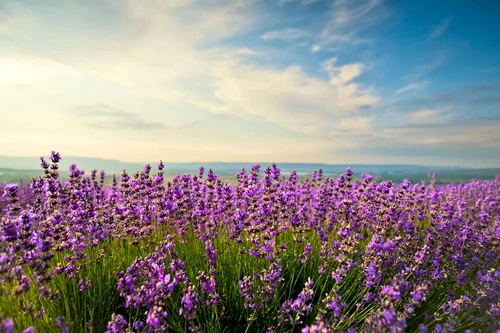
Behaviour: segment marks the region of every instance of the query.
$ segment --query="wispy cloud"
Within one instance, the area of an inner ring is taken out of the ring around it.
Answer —
[[[500,96],[486,96],[474,99],[473,99],[469,101],[470,104],[478,106],[493,105],[493,104],[498,105],[500,104]]]
[[[369,133],[373,131],[372,123],[374,119],[373,115],[366,117],[360,117],[346,118],[341,120],[337,128],[341,131],[356,133],[357,135],[361,135]]]
[[[299,3],[302,5],[310,5],[324,0],[303,0]],[[282,6],[286,5],[286,4],[295,2],[297,0],[279,0],[279,4]]]
[[[383,0],[354,1],[336,0],[332,8],[329,21],[321,32],[311,49],[312,52],[317,52],[325,48],[335,48],[343,44],[356,44],[369,43],[371,40],[359,36],[360,32],[366,29],[381,17],[375,11],[380,5]]]
[[[397,90],[396,93],[398,95],[412,93],[420,92],[424,90],[430,83],[430,81],[420,81],[422,82],[417,82],[409,84]]]
[[[500,87],[497,85],[470,85],[459,89],[416,99],[410,103],[414,105],[440,107],[452,104],[471,105],[476,105],[497,104],[500,100]]]
[[[447,112],[452,109],[450,105],[448,107],[437,109],[423,109],[410,113],[409,118],[409,124],[422,126],[427,125],[439,125],[448,123],[453,117],[453,115]]]
[[[117,129],[122,130],[126,129],[137,130],[148,130],[165,128],[165,124],[158,122],[150,122],[142,120],[139,115],[114,108],[108,105],[100,104],[93,105],[78,106],[71,109],[70,113],[84,120],[89,127],[103,129]]]
[[[319,2],[324,0],[304,0],[300,3],[303,5],[309,5]]]
[[[201,123],[201,122],[196,120],[194,121],[190,121],[181,125],[183,129],[184,128],[193,128],[200,125]]]
[[[429,36],[429,39],[436,39],[442,36],[448,29],[451,21],[452,21],[453,17],[450,16],[443,19],[440,24],[433,29]]]
[[[280,5],[283,6],[287,4],[288,3],[294,2],[296,0],[278,0]]]
[[[270,31],[265,33],[261,35],[261,38],[265,40],[266,41],[276,40],[281,39],[281,40],[290,41],[302,39],[306,37],[310,36],[310,33],[301,29],[295,28],[285,28],[285,29]]]
[[[16,55],[18,56],[4,56],[0,53],[0,84],[25,85],[36,86],[44,83],[48,78],[75,77],[80,77],[82,73],[71,66],[68,66],[56,60],[40,56]]]
[[[445,56],[441,54],[437,54],[432,61],[423,64],[418,66],[411,72],[405,76],[405,79],[407,79],[411,81],[415,81],[428,74],[432,72],[444,64],[445,60]]]
[[[484,149],[500,148],[500,133],[496,124],[494,125],[476,125],[472,126],[466,125],[440,127],[439,132],[433,127],[415,127],[393,128],[388,128],[383,131],[383,136],[389,139],[397,139],[399,144],[408,145],[415,147],[430,146],[434,148],[446,149],[447,147],[459,145],[462,149],[467,148],[471,149],[486,148]]]
[[[484,68],[480,70],[483,73],[495,73],[500,71],[500,67],[490,67],[488,68]]]

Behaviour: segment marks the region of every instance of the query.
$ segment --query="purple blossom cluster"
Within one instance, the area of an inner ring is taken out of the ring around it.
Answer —
[[[311,311],[312,307],[310,303],[313,298],[314,292],[311,287],[313,286],[314,282],[310,279],[308,279],[303,290],[299,293],[298,297],[294,300],[287,300],[282,304],[281,309],[279,316],[279,324],[282,325],[286,323],[294,326],[298,324],[302,324],[302,321],[300,319],[305,313]]]
[[[295,171],[285,178],[276,165],[268,166],[259,177],[260,165],[238,171],[236,186],[221,180],[214,171],[201,168],[197,175],[179,175],[166,183],[163,162],[154,174],[150,165],[135,174],[112,175],[111,186],[105,186],[106,172],[91,171],[89,175],[75,165],[70,166],[68,180],[61,182],[58,171],[59,154],[53,151],[49,159],[40,158],[44,176],[34,179],[30,187],[9,184],[2,187],[2,214],[0,224],[0,302],[28,293],[33,288],[48,302],[58,302],[61,296],[52,283],[57,276],[69,277],[81,293],[91,292],[97,282],[85,275],[90,250],[101,248],[95,261],[106,260],[105,245],[116,239],[135,246],[160,239],[151,253],[140,253],[129,266],[115,272],[116,288],[124,304],[109,319],[106,332],[168,332],[175,318],[182,318],[185,330],[204,331],[203,315],[207,311],[223,315],[230,306],[239,306],[247,324],[257,328],[259,319],[268,318],[269,331],[284,331],[299,328],[304,332],[403,332],[409,330],[424,332],[493,331],[500,328],[500,176],[492,181],[473,180],[469,183],[436,187],[432,177],[430,184],[405,181],[397,186],[388,181],[376,183],[370,175],[363,174],[360,180],[354,180],[350,168],[337,178],[324,177],[321,170],[300,181]],[[231,252],[239,263],[256,262],[255,271],[247,271],[233,281],[223,281],[220,251]],[[204,266],[190,274],[191,262],[180,258],[180,247],[191,247],[193,234],[204,253],[195,259]],[[68,323],[62,318],[49,318],[44,308],[23,308],[36,321],[53,322],[63,331],[68,331]],[[14,332],[14,320],[0,318],[0,332]],[[294,292],[296,278],[302,272],[307,272],[305,287]],[[238,303],[229,303],[228,284],[237,290]]]

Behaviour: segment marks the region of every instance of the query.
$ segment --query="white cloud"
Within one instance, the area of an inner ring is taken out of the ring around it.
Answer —
[[[41,85],[53,78],[69,76],[78,76],[82,74],[79,71],[71,67],[50,59],[41,57],[25,56],[4,56],[0,55],[0,85],[22,84],[27,85]]]
[[[494,73],[500,71],[500,67],[491,67],[487,68],[484,68],[480,70],[480,72],[485,73]]]
[[[286,41],[290,41],[302,39],[310,35],[309,34],[309,33],[301,29],[293,28],[285,28],[285,29],[270,31],[265,33],[261,35],[262,36],[260,37],[266,41],[276,40],[281,39]]]
[[[369,39],[359,37],[359,33],[367,28],[376,21],[380,19],[380,14],[375,11],[381,4],[383,0],[352,1],[336,0],[332,9],[330,19],[318,37],[311,50],[314,53],[326,48],[335,48],[343,44],[357,44],[370,43]]]
[[[329,73],[331,80],[327,81],[309,76],[299,66],[292,66],[283,71],[240,64],[236,67],[219,68],[218,75],[213,84],[216,97],[231,107],[232,112],[260,117],[277,124],[282,128],[309,135],[322,135],[336,129],[341,119],[360,115],[360,108],[373,105],[378,101],[377,97],[371,93],[361,89],[355,84],[349,82],[362,72],[358,69],[359,64],[335,67]]]
[[[353,2],[354,1],[350,1],[350,5],[349,1],[342,0],[338,0],[335,4],[335,10],[333,18],[333,22],[337,24],[345,24],[353,22],[358,20],[362,18],[366,15],[382,2],[382,0],[371,0],[365,1],[360,4],[349,7]]]
[[[404,77],[406,79],[411,81],[415,81],[439,68],[445,61],[445,56],[442,54],[437,54],[432,61],[423,64],[418,66],[412,71]]]
[[[304,0],[300,3],[303,5],[310,5],[321,1],[323,0]]]
[[[420,92],[424,90],[430,83],[430,81],[420,81],[422,82],[417,82],[409,84],[397,90],[396,93],[397,95],[411,93]]]
[[[453,117],[453,115],[446,112],[451,110],[451,106],[437,109],[423,109],[410,113],[409,118],[409,123],[413,125],[436,125],[445,124],[449,122]]]
[[[471,149],[478,148],[500,148],[500,133],[497,125],[462,125],[458,126],[443,126],[438,129],[431,127],[417,127],[413,128],[409,127],[401,128],[384,129],[382,135],[388,139],[396,140],[401,144],[407,144],[415,147],[430,146],[437,148],[458,147],[455,145],[462,145],[462,147]]]
[[[436,39],[442,36],[447,30],[451,21],[454,18],[450,17],[446,17],[446,18],[442,20],[440,24],[433,29],[429,36],[429,39]]]
[[[359,63],[348,64],[341,66],[334,66],[338,59],[334,58],[330,58],[323,63],[323,68],[330,76],[330,83],[333,85],[341,85],[350,82],[361,74],[363,70],[363,64]]]
[[[321,50],[321,46],[317,44],[313,45],[311,48],[311,52],[317,52]]]
[[[372,126],[373,116],[368,117],[362,117],[346,118],[341,120],[338,126],[339,129],[349,132],[352,132],[358,134],[364,134],[371,133],[373,129]]]
[[[259,55],[259,52],[257,52],[247,47],[242,47],[244,48],[239,48],[234,50],[234,53],[237,55],[245,55],[252,56]]]

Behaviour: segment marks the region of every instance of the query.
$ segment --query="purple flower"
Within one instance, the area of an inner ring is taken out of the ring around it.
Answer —
[[[0,318],[0,326],[1,332],[10,333],[15,333],[13,318],[8,318],[3,321],[1,320],[1,316]]]
[[[281,326],[286,323],[293,325],[302,323],[300,317],[305,315],[305,312],[311,311],[312,307],[310,303],[312,299],[314,292],[312,289],[314,283],[309,277],[304,288],[299,294],[295,300],[289,300],[284,302],[281,307],[280,313],[278,317],[278,320]]]
[[[50,160],[54,163],[58,163],[61,159],[61,157],[59,153],[54,151],[51,152]]]
[[[85,281],[82,279],[80,279],[78,284],[79,288],[79,290],[83,292],[90,289],[92,287],[90,283],[91,283],[90,279],[86,278],[85,277]]]
[[[196,291],[194,285],[188,285],[188,287],[184,290],[184,294],[181,299],[181,307],[179,311],[179,314],[183,315],[188,322],[191,330],[195,330],[194,323],[196,316],[196,306],[198,302],[198,298],[199,294]]]
[[[150,309],[147,315],[146,322],[146,324],[153,328],[153,329],[157,329],[166,326],[166,322],[165,320],[167,316],[167,314],[163,309],[163,308],[158,306],[154,306],[154,307]]]
[[[2,265],[7,261],[8,257],[6,253],[0,253],[0,265]]]
[[[60,327],[63,327],[65,325],[66,321],[64,317],[62,316],[58,316],[56,319],[56,325]]]
[[[19,186],[18,184],[6,184],[4,187],[4,197],[11,198],[17,197],[18,196]]]
[[[111,321],[108,323],[106,333],[125,333],[127,329],[128,325],[127,321],[125,319],[122,315],[117,315],[113,313],[112,316]]]
[[[420,332],[423,333],[427,333],[428,331],[428,329],[426,325],[424,324],[420,324],[418,327]]]
[[[381,294],[385,296],[387,296],[393,301],[399,300],[401,297],[401,295],[398,289],[393,286],[381,286]]]
[[[311,252],[313,249],[311,243],[307,243],[307,245],[305,247],[302,256],[304,257],[301,260],[302,263],[304,263],[308,261],[312,256]]]
[[[346,170],[345,170],[344,174],[348,177],[352,177],[353,173],[353,171],[349,168]]]
[[[361,176],[367,184],[368,183],[370,182],[373,181],[373,176],[372,176],[368,174],[364,174],[364,172]]]

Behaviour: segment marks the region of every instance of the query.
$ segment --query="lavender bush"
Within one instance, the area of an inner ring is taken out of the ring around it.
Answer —
[[[9,184],[2,188],[2,214],[0,226],[0,332],[347,332],[496,332],[500,327],[500,179],[437,187],[434,182],[413,184],[407,181],[397,186],[389,182],[375,183],[370,175],[362,174],[362,180],[353,180],[353,172],[349,169],[337,178],[324,178],[321,169],[300,182],[295,172],[284,178],[275,164],[267,167],[259,177],[260,165],[238,172],[235,187],[223,181],[211,170],[200,169],[198,175],[180,175],[165,184],[162,162],[155,173],[149,165],[135,174],[112,175],[112,187],[104,187],[106,173],[93,170],[88,174],[74,165],[70,167],[68,181],[60,182],[58,169],[59,153],[52,152],[49,160],[40,158],[45,176],[33,180],[30,187]]]

